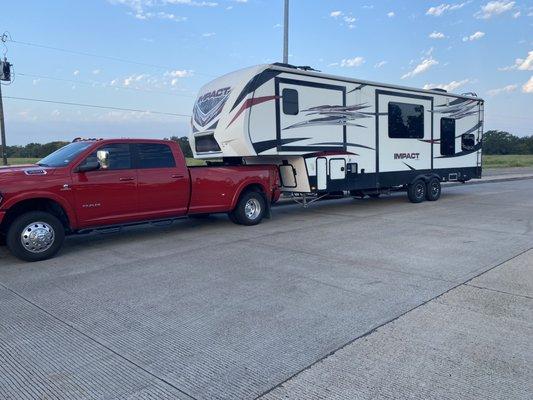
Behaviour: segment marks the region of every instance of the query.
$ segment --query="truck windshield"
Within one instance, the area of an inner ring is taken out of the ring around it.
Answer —
[[[67,166],[71,162],[81,153],[94,144],[91,142],[75,142],[67,145],[57,150],[41,160],[37,163],[39,166],[48,167],[60,167]]]

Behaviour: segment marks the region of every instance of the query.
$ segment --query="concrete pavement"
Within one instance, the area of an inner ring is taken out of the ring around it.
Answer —
[[[273,209],[273,218],[258,226],[247,228],[233,225],[224,216],[181,221],[167,228],[132,228],[120,234],[71,237],[59,258],[36,264],[20,263],[0,247],[0,399],[68,398],[77,399],[192,399],[314,398],[525,398],[533,380],[531,339],[531,248],[533,244],[533,179],[484,185],[464,185],[445,188],[440,201],[410,204],[402,193],[376,200],[345,199],[318,203],[305,210],[293,204]]]

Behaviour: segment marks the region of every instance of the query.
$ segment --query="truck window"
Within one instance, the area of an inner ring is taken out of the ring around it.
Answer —
[[[440,151],[441,155],[451,156],[455,154],[455,120],[450,118],[441,118],[440,125],[440,133],[441,137],[440,146]]]
[[[105,145],[99,148],[94,152],[89,155],[80,165],[90,162],[97,161],[97,150],[105,150],[109,152],[109,167],[105,170],[115,170],[130,169],[132,168],[132,164],[130,148],[130,144],[121,144],[117,143],[115,144],[111,144]]]
[[[422,105],[394,102],[388,102],[388,136],[391,138],[424,138],[424,108]]]
[[[71,143],[57,150],[51,154],[39,161],[37,164],[41,166],[47,167],[60,167],[67,166],[71,162],[79,155],[91,146],[93,145],[93,142],[85,141],[87,142],[77,142]]]
[[[294,89],[283,89],[282,93],[283,107],[283,113],[289,115],[297,115],[299,112],[298,95],[298,91]]]
[[[152,143],[135,144],[137,155],[137,168],[141,169],[158,168],[172,168],[176,166],[175,160],[171,149],[168,145]]]

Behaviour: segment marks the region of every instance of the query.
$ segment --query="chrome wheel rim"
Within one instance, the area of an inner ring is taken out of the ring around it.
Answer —
[[[44,222],[33,222],[25,227],[22,232],[20,237],[22,245],[26,251],[37,254],[44,252],[51,248],[54,242],[55,236],[54,229],[48,224]]]
[[[440,188],[438,183],[433,183],[431,187],[431,193],[433,197],[439,196],[438,195],[440,191]]]
[[[419,198],[425,197],[424,196],[424,185],[420,183],[415,188],[416,197]]]
[[[249,220],[253,220],[257,218],[261,212],[261,205],[260,203],[257,199],[253,198],[247,201],[245,205],[245,214],[246,216]]]

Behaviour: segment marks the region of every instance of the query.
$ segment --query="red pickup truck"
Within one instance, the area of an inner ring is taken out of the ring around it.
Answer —
[[[100,229],[112,229],[139,223],[168,221],[189,215],[227,212],[233,222],[245,225],[255,225],[269,214],[270,204],[278,199],[280,194],[279,172],[274,165],[228,165],[188,167],[180,148],[175,142],[160,140],[119,139],[115,140],[82,140],[71,143],[33,165],[0,168],[0,230],[10,251],[16,256],[27,261],[43,260],[54,256],[60,249],[66,235]]]

